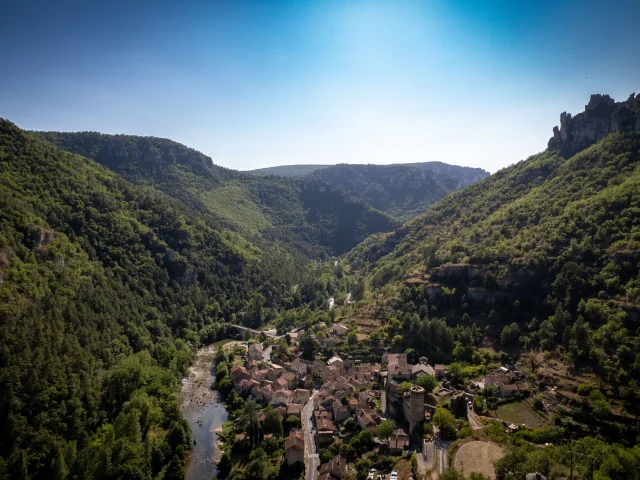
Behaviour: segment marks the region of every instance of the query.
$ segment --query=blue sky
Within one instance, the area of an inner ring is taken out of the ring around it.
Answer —
[[[137,0],[104,2],[20,0],[3,6],[0,27],[4,37],[0,67],[0,115],[27,129],[74,131],[83,130],[168,137],[211,155],[215,163],[238,169],[297,163],[396,163],[434,160],[496,170],[544,149],[561,111],[581,112],[591,93],[608,93],[619,101],[640,90],[640,1],[569,1],[381,0],[159,1]]]

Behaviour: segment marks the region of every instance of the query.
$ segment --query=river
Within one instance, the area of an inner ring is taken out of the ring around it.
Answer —
[[[211,388],[214,370],[213,363],[217,349],[217,345],[210,345],[197,351],[195,361],[189,369],[189,376],[183,379],[181,393],[181,407],[184,416],[190,424],[195,442],[187,463],[186,480],[210,480],[218,474],[216,464],[222,453],[218,445],[216,431],[220,430],[227,417],[227,413],[224,406],[220,401],[219,393]]]

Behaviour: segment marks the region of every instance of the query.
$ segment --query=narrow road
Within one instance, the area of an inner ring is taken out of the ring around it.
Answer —
[[[427,442],[429,441],[425,441],[424,444],[424,461],[428,468],[432,467],[435,457],[435,446],[433,441]]]
[[[303,423],[305,447],[305,457],[306,479],[309,480],[316,480],[318,475],[319,457],[317,450],[312,428],[313,401],[319,390],[314,390],[312,395],[303,408],[302,423]]]
[[[440,449],[439,452],[439,471],[438,469],[439,474],[443,474],[446,469],[447,464],[446,462],[446,458],[447,450],[443,449]]]
[[[270,363],[271,361],[271,355],[273,348],[272,346],[268,346],[263,352],[263,359],[265,363]]]
[[[235,324],[231,324],[230,327],[233,327],[241,331],[247,331],[251,332],[256,336],[262,334],[264,334],[266,337],[277,338],[277,332],[273,329],[261,331],[254,329],[249,328],[244,326]]]
[[[438,471],[441,475],[447,468],[447,451],[450,447],[450,442],[440,437],[439,433],[434,434],[434,446],[438,453]]]
[[[417,467],[419,478],[424,478],[428,470],[430,470],[432,467],[434,459],[434,443],[423,440],[422,451],[420,452],[416,452]]]
[[[467,418],[470,424],[474,430],[478,430],[484,428],[484,424],[479,420],[477,416],[473,410],[473,407],[468,406],[467,411]]]

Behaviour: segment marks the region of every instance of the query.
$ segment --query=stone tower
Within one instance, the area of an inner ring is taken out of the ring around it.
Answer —
[[[424,411],[425,413],[424,405],[425,389],[419,386],[414,386],[410,388],[409,405],[409,415],[410,433],[412,433],[418,423],[424,420]]]

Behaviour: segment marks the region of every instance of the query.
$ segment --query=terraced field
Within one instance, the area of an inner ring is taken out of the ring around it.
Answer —
[[[544,426],[548,424],[548,419],[534,410],[526,401],[520,401],[499,406],[495,415],[498,419],[518,425],[525,424],[527,427],[532,428]]]
[[[483,474],[492,480],[496,478],[494,470],[494,462],[503,456],[503,449],[498,445],[493,443],[481,441],[472,441],[462,445],[455,454],[454,463],[455,469],[464,474],[466,478],[473,472],[478,472]]]

